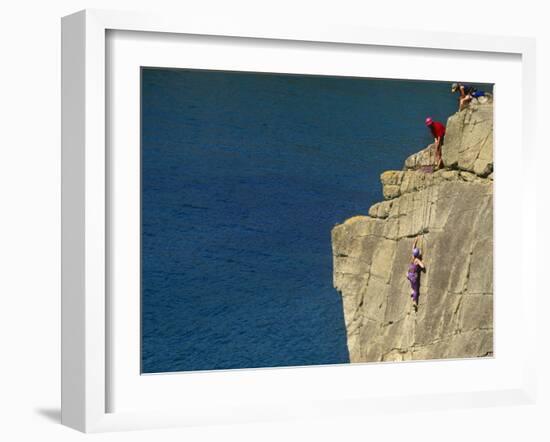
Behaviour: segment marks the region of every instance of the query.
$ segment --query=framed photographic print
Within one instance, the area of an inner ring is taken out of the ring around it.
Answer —
[[[517,184],[517,174],[529,174],[534,86],[534,43],[530,39],[413,32],[394,32],[338,27],[274,28],[258,24],[203,22],[106,11],[85,11],[63,18],[63,238],[62,422],[85,432],[372,412],[525,403],[533,401],[534,377],[531,342],[535,289],[526,257],[535,247],[533,192]],[[513,265],[508,256],[511,231],[519,233]]]

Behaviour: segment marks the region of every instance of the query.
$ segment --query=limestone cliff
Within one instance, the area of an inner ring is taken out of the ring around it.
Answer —
[[[474,104],[448,118],[446,136],[442,151],[445,168],[431,174],[426,166],[433,164],[432,145],[406,159],[403,171],[385,171],[381,176],[385,201],[372,205],[367,216],[356,216],[335,227],[332,232],[334,272],[334,286],[342,294],[350,362],[473,357],[491,356],[493,352],[493,109],[491,103]],[[418,311],[414,310],[410,297],[410,286],[406,274],[414,237],[422,233],[420,241],[426,272],[422,274]]]

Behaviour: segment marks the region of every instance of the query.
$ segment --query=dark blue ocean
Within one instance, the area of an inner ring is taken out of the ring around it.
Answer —
[[[142,373],[345,363],[349,361],[341,299],[332,285],[331,228],[352,216],[366,213],[371,204],[382,199],[379,174],[386,169],[402,169],[404,158],[429,144],[431,137],[423,122],[427,115],[444,122],[458,105],[448,83],[162,69],[142,69]]]

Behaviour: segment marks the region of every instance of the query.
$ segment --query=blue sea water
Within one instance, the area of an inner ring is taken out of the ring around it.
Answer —
[[[341,298],[332,285],[331,228],[353,215],[366,214],[370,205],[382,199],[379,175],[386,169],[401,169],[405,157],[429,144],[431,137],[423,122],[427,115],[444,122],[457,108],[456,97],[450,94],[450,83],[143,68],[142,75],[142,367],[143,373],[344,363],[349,362]]]

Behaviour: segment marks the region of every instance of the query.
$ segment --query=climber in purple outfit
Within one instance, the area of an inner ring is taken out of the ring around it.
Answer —
[[[421,252],[419,248],[417,248],[418,236],[417,236],[414,242],[412,252],[411,260],[410,260],[407,274],[407,278],[410,282],[411,286],[411,297],[414,304],[418,305],[419,292],[420,286],[420,275],[422,271],[425,271],[425,266],[421,258]]]

